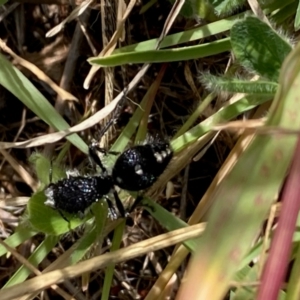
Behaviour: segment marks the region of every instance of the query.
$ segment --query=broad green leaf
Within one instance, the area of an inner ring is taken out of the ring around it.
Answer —
[[[41,183],[41,184],[40,188],[44,189],[43,188],[48,185],[52,182],[57,182],[58,180],[66,177],[66,172],[60,167],[56,165],[58,164],[53,163],[51,164],[50,160],[40,153],[34,153],[30,156],[29,160],[34,166],[35,172],[36,170],[37,177]],[[50,183],[50,176],[52,176],[52,180]]]
[[[241,65],[242,65],[251,71],[253,71],[266,78],[274,82],[278,82],[279,73],[282,63],[292,48],[291,45],[276,32],[265,23],[254,17],[247,17],[245,20],[237,22],[231,29],[231,42],[233,51]]]
[[[64,217],[70,222],[66,221],[58,211],[50,207],[45,205],[46,197],[43,191],[36,193],[30,198],[27,207],[29,216],[28,220],[31,224],[35,230],[48,234],[53,235],[60,235],[65,233],[77,227],[83,223],[89,218],[91,218],[91,214],[89,214],[83,219],[67,213],[63,212]]]
[[[81,224],[91,216],[89,213],[84,219],[81,219],[75,215],[69,214],[65,212],[60,212],[50,207],[45,205],[46,197],[43,190],[36,193],[29,199],[27,206],[28,216],[28,220],[35,229],[44,233],[57,236],[63,234],[67,232],[71,229],[75,228]],[[49,180],[50,168],[52,168],[52,182],[57,182],[57,181],[66,177],[66,172],[62,168],[55,164],[54,163],[51,167],[50,160],[41,154],[37,153],[32,155],[30,159],[31,163],[35,164],[35,168],[39,179],[41,182],[41,188],[43,189],[49,184]],[[69,222],[68,222],[62,217],[64,216]]]

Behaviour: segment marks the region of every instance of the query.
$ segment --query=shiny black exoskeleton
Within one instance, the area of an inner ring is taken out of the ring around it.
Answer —
[[[79,176],[71,176],[54,183],[50,184],[44,192],[47,198],[45,204],[59,210],[62,210],[71,213],[83,213],[92,203],[101,198],[105,195],[109,193],[111,184],[112,186],[111,178],[100,176],[87,177]]]
[[[104,174],[92,176],[70,176],[55,183],[51,183],[45,190],[46,199],[45,204],[59,211],[63,216],[62,211],[74,214],[83,214],[85,210],[104,196],[108,201],[109,205],[112,211],[112,205],[106,194],[113,193],[118,210],[123,218],[127,215],[120,199],[114,187],[116,185],[123,189],[130,191],[140,191],[149,188],[158,178],[163,172],[171,160],[173,153],[169,143],[165,142],[156,142],[147,144],[135,146],[124,151],[117,159],[112,171],[112,175],[108,174],[99,157],[97,151],[107,153],[94,142],[89,148],[89,154],[92,159],[101,169]],[[132,206],[136,206],[138,201]]]
[[[113,168],[112,175],[115,186],[116,185],[123,189],[130,191],[140,191],[148,188],[153,185],[153,184],[164,171],[169,163],[173,155],[173,152],[169,143],[163,142],[152,143],[143,145],[139,145],[128,149],[119,156]]]
[[[62,215],[62,211],[72,214],[78,214],[79,216],[83,216],[86,209],[90,207],[92,204],[108,194],[112,190],[113,184],[112,177],[100,175],[101,176],[70,176],[55,183],[50,184],[45,190],[44,193],[47,198],[44,204],[58,210]],[[113,191],[116,203],[120,213],[124,217],[125,215],[125,211],[121,201],[114,189]],[[107,198],[112,214],[113,212],[110,200]]]

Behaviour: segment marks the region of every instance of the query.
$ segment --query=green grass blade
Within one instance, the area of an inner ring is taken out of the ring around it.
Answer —
[[[261,96],[248,96],[239,100],[232,104],[230,104],[222,108],[217,112],[202,122],[195,126],[187,132],[171,142],[172,147],[175,151],[179,151],[185,148],[188,144],[196,141],[200,137],[211,130],[215,126],[230,120],[235,117],[236,117],[244,112],[253,108],[260,104],[264,103],[270,99],[269,97]]]
[[[107,205],[102,202],[99,202],[92,206],[93,215],[95,216],[95,223],[93,220],[89,220],[86,224],[85,232],[82,238],[74,245],[74,249],[75,249],[73,253],[69,255],[68,261],[68,265],[72,265],[83,259],[83,258],[89,250],[91,246],[98,242],[101,244],[103,239],[103,233],[107,219],[108,212]]]
[[[216,93],[212,93],[208,95],[201,102],[197,107],[188,119],[177,132],[174,136],[173,138],[174,140],[186,132],[195,122],[198,118],[203,112],[210,104],[214,99],[216,97]]]
[[[274,13],[270,19],[270,20],[272,23],[280,25],[290,18],[294,16],[297,9],[297,5],[298,5],[297,1],[293,1],[293,2],[287,5],[286,5],[279,10]]]
[[[288,283],[287,287],[287,291],[286,300],[296,300],[299,298],[300,292],[300,280],[299,282],[300,274],[300,248],[299,244],[300,244],[298,241],[298,250],[296,254],[295,261],[294,261],[290,277]]]
[[[244,17],[246,13],[242,13],[218,21],[195,28],[185,31],[169,35],[164,38],[160,45],[160,49],[170,47],[205,38],[206,37],[213,36],[222,32],[229,30],[233,25],[236,21]],[[140,52],[147,51],[155,49],[158,39],[152,39],[146,41],[131,45],[120,48],[113,51],[112,55],[120,54],[121,53]]]
[[[297,11],[296,14],[294,22],[294,26],[296,32],[297,31],[300,29],[300,2],[298,1]]]
[[[30,230],[29,228],[25,227],[19,227],[14,234],[13,234],[3,241],[12,248],[16,248],[27,240],[31,238],[38,233],[38,231]],[[7,251],[5,247],[1,245],[0,246],[0,256],[1,256],[7,253]]]
[[[28,260],[33,266],[37,267],[41,261],[43,261],[46,257],[52,250],[53,248],[56,244],[58,240],[58,237],[51,236],[47,236],[35,250],[31,255]],[[15,284],[20,283],[27,279],[30,274],[32,273],[26,266],[22,265],[13,275],[9,280],[4,286],[4,288],[15,285]]]
[[[58,130],[64,130],[70,127],[69,125],[47,100],[27,78],[15,67],[0,53],[0,84],[2,85],[13,94],[27,107],[32,111],[45,122],[50,126]],[[83,152],[87,153],[87,146],[81,138],[76,134],[72,134],[66,138],[75,146]]]
[[[171,62],[188,60],[200,58],[209,56],[225,52],[231,50],[231,44],[229,38],[224,38],[216,41],[204,44],[173,49],[165,50],[152,50],[140,52],[131,52],[124,54],[117,54],[105,57],[91,58],[87,60],[92,64],[98,65],[104,67],[109,67],[116,66],[133,63],[135,64],[142,63],[152,63]]]
[[[188,224],[176,217],[174,215],[157,203],[149,198],[144,198],[141,203],[146,210],[165,228],[169,231],[171,231],[182,228],[188,226]],[[189,249],[189,251],[193,252],[196,250],[198,243],[197,244],[198,239],[192,239],[194,240],[189,240],[184,242],[183,244]]]
[[[148,93],[150,93],[152,89],[152,85],[149,90],[143,98],[137,109],[135,111],[129,122],[122,131],[121,133],[114,144],[110,149],[111,151],[122,152],[128,144],[132,136],[133,136],[137,129],[144,114],[145,110],[147,106],[148,98]]]
[[[102,294],[101,299],[102,300],[106,300],[110,298],[110,291],[112,286],[112,282],[114,274],[115,264],[111,264],[106,268]],[[114,232],[114,235],[111,248],[110,250],[111,252],[120,249],[121,241],[122,243],[123,234],[125,227],[125,220],[123,220],[116,228]]]
[[[247,286],[242,286],[237,289],[234,296],[230,299],[233,300],[255,299],[256,299],[256,287],[252,286],[249,286],[245,285]],[[246,282],[258,282],[258,278],[259,271],[257,267],[257,265],[256,265],[251,268],[252,267],[247,266],[248,270],[247,275],[246,273],[244,277],[239,280],[242,284]],[[286,295],[285,292],[281,291],[277,300],[282,300],[286,299]]]
[[[91,218],[91,214],[89,214],[83,219],[78,218],[78,217],[64,212],[64,216],[70,221],[68,222],[62,217],[58,211],[50,207],[45,205],[46,197],[43,191],[34,194],[30,199],[27,206],[29,216],[28,220],[35,230],[51,235],[55,235],[57,236],[66,233],[84,223],[87,219]]]

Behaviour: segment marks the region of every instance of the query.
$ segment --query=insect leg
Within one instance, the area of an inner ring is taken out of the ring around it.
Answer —
[[[138,195],[135,200],[129,211],[130,212],[131,212],[138,206],[141,201],[142,201],[143,197],[142,195]]]
[[[94,142],[90,145],[89,146],[89,155],[92,159],[101,169],[103,173],[106,173],[107,170],[106,169],[103,165],[97,153],[97,150],[103,153],[104,153],[105,150],[101,148],[98,147],[96,142]]]
[[[53,176],[53,159],[51,159],[50,162],[49,177],[49,184],[53,183],[52,182]]]
[[[119,197],[115,189],[113,189],[113,194],[115,199],[116,205],[119,211],[121,216],[125,218],[128,217],[129,213],[126,211],[125,210],[125,209],[122,202]]]
[[[109,120],[101,130],[99,134],[99,139],[101,139],[111,126],[115,124],[121,113],[124,107],[126,102],[126,98],[128,91],[128,87],[125,87],[123,91],[123,95],[113,111],[110,119]]]
[[[63,211],[59,209],[57,209],[57,210],[63,219],[69,224],[69,229],[70,227],[70,222],[65,216],[63,213]]]
[[[113,205],[112,201],[110,200],[108,196],[104,196],[104,198],[106,201],[108,205],[109,213],[110,217],[113,219],[117,219],[117,217],[118,217],[114,206]]]

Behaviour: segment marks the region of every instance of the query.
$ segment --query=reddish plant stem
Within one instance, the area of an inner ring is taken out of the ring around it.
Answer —
[[[285,277],[289,261],[292,244],[292,240],[295,229],[298,214],[300,207],[300,138],[298,138],[297,144],[289,175],[283,190],[282,197],[282,207],[278,223],[271,246],[268,259],[264,268],[261,279],[261,284],[258,291],[257,300],[273,300],[277,299]]]

